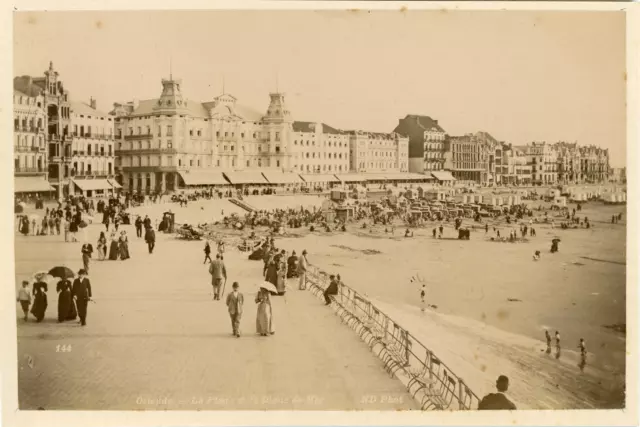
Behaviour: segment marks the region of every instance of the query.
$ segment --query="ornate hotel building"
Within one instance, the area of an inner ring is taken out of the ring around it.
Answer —
[[[256,175],[256,170],[289,171],[293,168],[293,122],[282,93],[270,93],[270,102],[265,115],[237,103],[236,98],[228,94],[222,94],[211,101],[202,103],[184,98],[181,89],[181,80],[162,79],[162,91],[159,98],[122,104],[116,103],[111,114],[115,116],[117,168],[122,184],[126,190],[148,193],[172,191],[190,184],[223,184],[221,171],[246,172],[245,176]],[[196,182],[192,178],[197,174],[200,180]]]
[[[28,163],[30,159],[19,157],[24,148],[17,149],[16,175],[20,176],[24,169],[46,173],[49,183],[56,189],[58,199],[68,194],[81,194],[92,196],[109,193],[119,186],[113,179],[114,152],[112,139],[113,129],[113,118],[96,110],[96,103],[93,99],[87,104],[71,101],[69,92],[65,89],[61,78],[50,61],[48,70],[44,72],[44,77],[21,76],[14,78],[14,90],[18,97],[18,104],[13,106],[17,121],[13,125],[20,129],[16,134],[17,141],[24,145],[24,129],[28,129],[39,145],[36,153],[44,152],[34,157],[35,163]],[[31,119],[25,115],[23,106],[32,111]],[[46,190],[37,190],[26,188],[24,192],[48,191],[48,185]],[[16,184],[16,192],[21,192],[20,187]],[[20,96],[23,101],[29,104],[20,104]]]
[[[418,115],[408,115],[400,121],[393,131],[409,138],[409,171],[419,173],[429,174],[434,171],[440,171],[444,170],[447,136],[443,128],[439,126],[438,121],[428,116]]]

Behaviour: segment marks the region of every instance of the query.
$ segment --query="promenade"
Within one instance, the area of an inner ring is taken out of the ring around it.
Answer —
[[[57,299],[54,280],[49,288],[49,305],[44,322],[23,322],[20,308],[16,307],[18,344],[19,400],[21,409],[152,410],[176,409],[191,410],[259,410],[384,410],[417,409],[416,404],[399,381],[389,377],[382,364],[349,328],[344,327],[332,311],[307,292],[290,289],[286,296],[272,298],[276,335],[266,338],[255,335],[255,286],[261,279],[262,263],[246,261],[246,255],[228,249],[225,259],[229,273],[228,292],[233,281],[238,281],[245,296],[245,311],[241,325],[242,338],[231,336],[231,326],[224,302],[212,301],[208,266],[203,265],[203,243],[178,241],[159,233],[155,253],[149,256],[144,240],[136,238],[134,227],[126,226],[129,235],[131,260],[92,262],[90,272],[95,303],[89,303],[88,326],[83,328],[76,322],[57,323]],[[76,271],[81,267],[80,243],[64,243],[62,236],[25,237],[16,234],[16,284],[36,271],[64,264]],[[88,232],[89,240],[94,245],[103,226],[91,225]]]

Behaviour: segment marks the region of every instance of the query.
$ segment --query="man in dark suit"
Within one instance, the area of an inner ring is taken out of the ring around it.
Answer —
[[[241,318],[243,311],[243,307],[244,299],[243,295],[239,291],[239,286],[238,282],[234,282],[232,286],[233,290],[227,297],[226,302],[231,320],[233,332],[233,335],[239,338],[240,337],[239,328]]]
[[[326,289],[323,293],[326,305],[332,304],[331,303],[330,295],[337,295],[338,293],[338,282],[335,278],[335,275],[330,275],[330,283]]]
[[[90,280],[86,276],[87,272],[83,269],[80,269],[78,273],[78,277],[74,280],[72,288],[72,295],[75,299],[78,313],[82,327],[86,325],[87,310],[88,302],[92,296]]]
[[[151,226],[148,226],[146,229],[145,236],[145,240],[148,245],[148,249],[150,254],[152,254],[155,246],[155,241],[156,237],[155,236],[155,232]]]
[[[485,396],[480,402],[478,408],[480,410],[517,410],[516,406],[505,396],[509,386],[509,378],[501,374],[496,383],[497,393],[491,393]]]

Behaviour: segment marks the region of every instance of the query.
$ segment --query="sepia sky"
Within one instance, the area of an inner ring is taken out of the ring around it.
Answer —
[[[74,101],[97,97],[99,110],[110,111],[113,102],[159,97],[162,79],[169,76],[171,61],[174,78],[182,79],[183,92],[190,100],[207,101],[220,94],[224,77],[226,92],[238,97],[238,102],[266,112],[269,91],[284,90],[294,120],[321,121],[338,128],[390,132],[407,113],[433,116],[451,136],[483,130],[508,143],[523,144],[532,141],[577,141],[581,144],[596,144],[610,149],[612,166],[624,166],[626,157],[625,56],[625,21],[622,12],[445,12],[439,11],[379,12],[274,12],[199,11],[195,12],[59,12],[18,13],[14,14],[14,75],[42,75],[52,59]]]

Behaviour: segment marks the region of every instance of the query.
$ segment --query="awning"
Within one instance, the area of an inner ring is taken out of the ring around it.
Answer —
[[[268,184],[268,181],[264,177],[262,173],[258,171],[236,171],[232,172],[225,172],[223,173],[229,181],[233,184]]]
[[[367,181],[388,180],[387,176],[386,174],[372,173],[363,174],[364,177]]]
[[[435,171],[430,174],[435,178],[440,181],[455,181],[455,179],[449,171]]]
[[[357,174],[336,174],[335,176],[342,182],[365,182],[366,180],[367,179],[362,176]]]
[[[310,183],[335,182],[339,182],[338,178],[336,178],[336,176],[332,174],[311,174],[309,175],[300,175],[302,179],[306,182]]]
[[[184,182],[186,186],[205,185],[229,185],[229,182],[225,179],[221,171],[199,170],[190,170],[188,171],[179,171],[179,173]]]
[[[120,189],[123,187],[116,181],[111,179],[107,179],[108,183],[115,189]]]
[[[15,193],[26,192],[42,192],[55,190],[54,189],[47,180],[42,177],[14,177]]]
[[[295,173],[279,171],[263,171],[262,173],[269,183],[274,184],[284,184],[301,183],[303,182],[299,175]]]
[[[72,180],[82,191],[99,190],[110,190],[113,188],[106,179],[82,179],[78,180]]]

